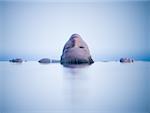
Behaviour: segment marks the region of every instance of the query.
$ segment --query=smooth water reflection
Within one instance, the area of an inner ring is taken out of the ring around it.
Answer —
[[[7,62],[0,62],[1,72],[1,97],[2,97],[1,101],[2,105],[1,110],[2,113],[49,113],[149,113],[150,103],[149,93],[150,89],[150,71],[149,73],[150,66],[150,62],[136,62],[132,64],[122,64],[118,62],[106,62],[108,63],[101,62],[97,62],[92,65],[75,68],[71,68],[65,67],[59,64],[54,64],[42,65],[36,62],[28,62],[21,64],[14,64]]]

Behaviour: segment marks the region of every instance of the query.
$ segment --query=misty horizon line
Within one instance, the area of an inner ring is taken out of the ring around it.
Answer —
[[[92,56],[94,61],[113,61],[120,60],[120,58],[130,58],[136,60],[146,61],[150,61],[150,56],[148,55],[147,57],[146,55],[144,56],[145,55],[141,56],[136,55],[138,56],[126,55],[120,55],[116,56],[118,55],[114,56],[113,55],[111,56],[102,56],[98,55],[100,56],[93,56],[95,55]],[[31,56],[24,56],[18,55],[18,56],[16,55],[14,56],[7,56],[3,57],[5,56],[0,56],[0,61],[8,61],[13,59],[20,58],[24,60],[31,61],[35,61],[39,60],[43,58],[48,58],[52,60],[60,60],[61,58],[61,56],[51,56],[45,55],[41,56],[43,55],[36,56],[38,55],[33,56],[35,55]]]

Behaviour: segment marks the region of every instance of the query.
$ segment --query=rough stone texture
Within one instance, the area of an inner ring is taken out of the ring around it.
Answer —
[[[45,63],[44,64],[50,63],[50,59],[48,58],[44,58],[42,59],[41,59],[37,62],[41,63]]]
[[[94,62],[91,57],[89,49],[87,45],[83,40],[80,35],[76,34],[73,34],[70,38],[66,43],[63,49],[63,52],[61,58],[61,64],[69,63],[70,64],[79,64],[86,63],[90,64],[94,63]]]
[[[120,61],[122,63],[130,63],[134,62],[134,60],[130,58],[121,58]]]

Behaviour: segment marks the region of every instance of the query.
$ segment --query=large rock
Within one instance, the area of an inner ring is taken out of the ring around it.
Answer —
[[[61,58],[61,64],[79,64],[86,63],[90,64],[94,63],[94,62],[91,57],[89,49],[87,45],[83,40],[80,35],[76,34],[73,34],[70,38],[66,43],[63,49],[63,52]]]

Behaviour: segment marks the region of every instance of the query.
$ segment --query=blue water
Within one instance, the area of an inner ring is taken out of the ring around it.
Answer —
[[[122,64],[118,62],[97,62],[92,65],[88,66],[81,66],[64,67],[58,63],[45,65],[40,64],[37,62],[31,61],[33,62],[27,62],[20,64],[15,64],[7,62],[0,62],[0,102],[1,106],[0,109],[0,113],[149,113],[150,111],[150,62],[135,62],[132,64]]]

